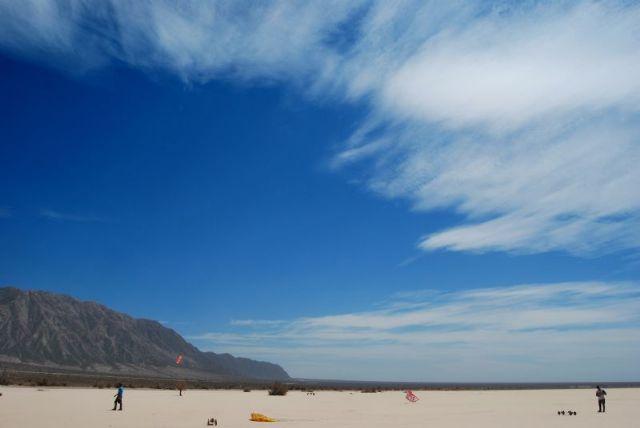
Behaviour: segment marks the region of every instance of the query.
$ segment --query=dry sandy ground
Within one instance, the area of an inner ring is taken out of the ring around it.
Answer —
[[[598,414],[593,390],[481,391],[435,392],[415,391],[421,399],[418,403],[408,403],[401,392],[366,394],[355,392],[317,392],[315,396],[308,396],[302,392],[290,392],[286,397],[270,397],[264,390],[247,393],[239,391],[186,391],[182,398],[175,391],[126,389],[123,412],[111,412],[113,391],[96,389],[0,387],[0,427],[78,428],[121,427],[204,427],[208,417],[216,417],[220,427],[235,427],[264,426],[292,428],[299,427],[325,427],[338,428],[361,427],[373,428],[424,427],[517,427],[640,427],[640,389],[608,389],[608,410],[606,414]],[[255,423],[248,420],[252,410],[280,419],[275,423]],[[578,416],[559,416],[555,413],[560,409],[577,410]]]

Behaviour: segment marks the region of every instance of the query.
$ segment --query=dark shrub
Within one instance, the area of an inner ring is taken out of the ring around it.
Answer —
[[[284,396],[286,395],[288,391],[288,387],[284,384],[280,382],[275,382],[272,386],[268,393],[273,396]]]
[[[0,385],[9,385],[9,377],[6,370],[3,370],[0,374]]]

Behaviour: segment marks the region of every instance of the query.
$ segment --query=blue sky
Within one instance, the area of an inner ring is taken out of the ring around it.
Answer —
[[[0,284],[62,292],[102,303],[135,316],[160,320],[204,349],[279,362],[294,376],[353,379],[448,381],[633,380],[640,378],[640,258],[640,119],[640,7],[630,2],[511,3],[375,2],[267,2],[249,7],[241,2],[97,2],[1,1],[0,11]]]

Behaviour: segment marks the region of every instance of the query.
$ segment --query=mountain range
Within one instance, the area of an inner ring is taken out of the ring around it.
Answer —
[[[188,342],[176,332],[153,320],[137,319],[94,302],[83,301],[64,295],[41,291],[27,291],[12,287],[0,288],[0,362],[11,363],[51,369],[77,370],[85,372],[117,373],[150,376],[178,376],[213,380],[237,379],[286,380],[289,376],[283,368],[275,364],[210,352],[203,352]],[[175,364],[178,354],[183,356],[181,364]]]

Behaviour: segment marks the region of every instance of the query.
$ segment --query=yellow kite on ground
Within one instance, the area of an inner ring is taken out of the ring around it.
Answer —
[[[264,415],[259,413],[251,413],[251,417],[250,420],[256,422],[276,422],[277,420]]]

